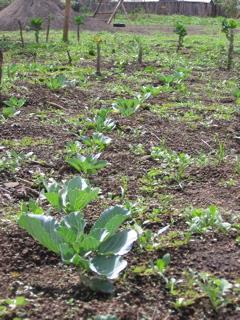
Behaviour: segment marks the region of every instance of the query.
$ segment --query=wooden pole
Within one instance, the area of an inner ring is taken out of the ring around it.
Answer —
[[[18,22],[20,33],[21,45],[23,49],[24,46],[23,31],[22,24],[20,20],[18,20]]]
[[[2,103],[2,85],[3,69],[3,52],[0,48],[0,106]]]
[[[64,23],[63,36],[63,40],[64,42],[68,42],[69,23],[70,18],[71,6],[71,0],[66,0],[65,5],[65,12]]]

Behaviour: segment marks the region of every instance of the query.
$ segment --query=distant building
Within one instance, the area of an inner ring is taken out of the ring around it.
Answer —
[[[168,15],[177,14],[181,15],[210,16],[222,15],[223,13],[220,7],[215,4],[213,0],[124,0],[124,4],[126,8],[129,12],[143,9],[149,13],[161,14]],[[119,1],[117,0],[111,0],[114,1]]]

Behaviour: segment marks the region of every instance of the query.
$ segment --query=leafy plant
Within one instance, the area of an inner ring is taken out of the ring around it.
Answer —
[[[0,172],[3,171],[15,172],[18,171],[23,163],[33,159],[33,154],[34,153],[30,152],[26,154],[22,152],[18,153],[14,151],[6,151],[6,153],[1,157],[0,158]]]
[[[232,289],[232,284],[227,281],[226,279],[222,279],[212,276],[207,273],[199,273],[198,277],[197,282],[201,289],[208,297],[215,311],[218,311],[220,307],[226,306],[229,302],[228,298],[227,300],[226,294]]]
[[[109,118],[108,119],[108,115],[111,111],[111,109],[103,108],[99,110],[98,111],[96,115],[93,119],[87,119],[87,126],[90,128],[94,129],[99,132],[105,132],[112,131],[116,126],[116,125],[115,121]]]
[[[0,318],[2,319],[9,318],[14,319],[18,319],[17,317],[13,318],[13,314],[16,313],[16,310],[26,305],[27,304],[27,300],[22,296],[17,296],[17,297],[12,299],[10,298],[4,299],[0,299]]]
[[[77,38],[79,44],[80,41],[80,25],[84,23],[85,18],[82,16],[76,16],[75,19],[74,19],[77,26]]]
[[[74,156],[68,159],[67,158],[67,163],[72,167],[79,172],[83,172],[89,174],[93,174],[97,172],[99,170],[103,168],[107,165],[107,161],[103,160],[99,160],[99,158],[101,154],[91,155],[83,156],[85,155],[82,155],[78,154]]]
[[[161,87],[156,87],[149,85],[148,86],[144,86],[141,91],[142,91],[145,100],[151,97],[155,97],[159,95],[161,93],[162,89]]]
[[[67,264],[72,264],[80,269],[80,278],[83,284],[96,291],[109,292],[113,292],[113,285],[111,280],[118,278],[119,274],[127,265],[127,261],[121,257],[127,253],[132,249],[133,242],[137,240],[137,233],[133,230],[127,230],[117,231],[124,221],[128,219],[130,215],[129,211],[119,206],[115,206],[104,211],[87,233],[86,228],[86,221],[81,213],[77,212],[73,212],[62,218],[60,222],[52,217],[43,215],[38,215],[30,213],[21,215],[18,222],[20,226],[24,229],[36,240],[45,247],[50,250],[61,256],[62,261]]]
[[[30,21],[30,25],[31,29],[35,31],[35,37],[36,43],[39,43],[39,34],[42,29],[43,19],[41,18],[34,18]]]
[[[66,77],[63,75],[59,75],[55,77],[46,78],[48,79],[45,82],[45,83],[50,90],[55,91],[59,90],[65,86],[66,81]]]
[[[63,183],[58,183],[53,179],[48,182],[44,182],[44,186],[47,191],[42,194],[54,208],[59,211],[63,211],[66,213],[81,211],[92,201],[93,201],[98,197],[99,189],[97,188],[92,188],[87,181],[79,176],[77,176]]]
[[[11,97],[10,99],[3,101],[3,102],[6,107],[3,107],[2,112],[2,114],[4,118],[5,119],[9,118],[20,113],[19,109],[26,103],[26,99],[20,98],[19,99],[15,97]]]
[[[232,66],[233,61],[234,45],[234,28],[235,30],[237,26],[237,22],[235,20],[231,19],[224,19],[222,22],[222,32],[225,33],[226,37],[229,42],[228,54],[227,63],[227,69],[230,70]]]
[[[113,105],[113,109],[121,113],[121,115],[128,117],[132,115],[138,110],[140,106],[140,102],[139,99],[135,98],[136,99],[120,99],[115,103]]]
[[[183,46],[183,44],[185,36],[187,35],[187,31],[185,26],[184,26],[182,22],[177,22],[176,25],[175,29],[175,33],[177,34],[179,38],[178,37],[177,53]]]
[[[186,211],[187,217],[187,224],[189,225],[191,233],[200,233],[198,234],[204,233],[210,230],[226,231],[230,229],[231,225],[228,223],[223,221],[223,219],[217,207],[213,205],[212,205],[206,209],[191,209]]]
[[[100,151],[103,151],[106,147],[107,146],[111,143],[112,139],[106,136],[105,137],[102,133],[98,133],[99,132],[95,133],[92,133],[94,134],[90,137],[86,136],[82,137],[82,140],[85,145],[94,149],[96,149]]]

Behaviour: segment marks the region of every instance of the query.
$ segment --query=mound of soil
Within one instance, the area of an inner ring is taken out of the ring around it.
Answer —
[[[60,0],[15,0],[14,2],[0,12],[0,30],[5,31],[10,30],[14,30],[18,29],[18,19],[24,27],[27,26],[32,18],[39,17],[43,18],[46,22],[49,15],[52,17],[51,28],[56,29],[63,27],[64,15],[64,8]]]

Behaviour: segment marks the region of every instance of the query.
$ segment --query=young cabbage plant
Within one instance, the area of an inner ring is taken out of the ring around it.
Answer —
[[[187,224],[189,225],[190,231],[190,232],[194,233],[199,234],[205,233],[211,230],[215,231],[225,232],[229,230],[231,228],[231,224],[224,221],[217,207],[213,205],[212,205],[205,209],[199,208],[193,209],[195,208],[189,209],[186,211],[187,217]]]
[[[98,111],[96,115],[93,119],[87,119],[87,126],[92,129],[94,129],[99,132],[108,132],[113,130],[116,126],[116,125],[115,121],[110,118],[108,118],[108,115],[111,111],[112,110],[107,108],[103,108],[99,110]]]
[[[109,137],[103,135],[102,133],[96,132],[97,133],[93,133],[93,134],[91,137],[85,136],[82,137],[82,142],[87,146],[93,149],[93,150],[97,149],[96,150],[102,151],[111,143],[112,139]]]
[[[224,19],[222,22],[222,32],[225,33],[226,37],[229,42],[228,54],[227,63],[227,69],[230,70],[232,66],[233,61],[234,47],[234,28],[235,30],[237,26],[237,22],[235,20],[231,19]]]
[[[61,212],[69,213],[82,211],[89,203],[97,199],[99,191],[99,188],[92,188],[87,181],[79,176],[77,176],[63,183],[58,183],[53,179],[48,182],[44,182],[44,186],[46,190],[43,195],[52,206],[52,207]]]
[[[51,78],[46,79],[45,83],[48,88],[53,91],[57,91],[61,89],[65,86],[67,80],[65,76],[63,75],[59,75],[53,78],[49,77]]]
[[[84,17],[82,16],[76,16],[75,19],[74,19],[77,26],[77,38],[79,44],[80,41],[80,24],[81,26],[84,22]]]
[[[159,87],[156,87],[149,85],[147,86],[142,87],[141,91],[143,95],[144,100],[146,100],[150,98],[151,97],[155,97],[159,95],[162,91],[162,89],[159,85]]]
[[[118,278],[121,271],[127,267],[127,262],[122,256],[128,253],[131,249],[133,244],[137,239],[137,235],[136,231],[129,229],[119,231],[119,227],[131,216],[129,211],[120,206],[115,206],[104,211],[87,233],[86,226],[87,223],[82,214],[78,212],[74,212],[62,218],[60,222],[50,216],[29,213],[21,215],[18,221],[20,227],[26,230],[32,237],[49,250],[61,256],[62,261],[67,264],[71,264],[80,269],[80,279],[83,284],[95,291],[110,293],[114,290],[112,280]]]
[[[113,109],[121,113],[121,115],[122,115],[126,117],[132,116],[140,107],[141,103],[139,99],[135,98],[136,99],[121,99],[117,100],[117,102],[113,104]]]
[[[26,99],[21,98],[19,99],[15,97],[11,97],[11,98],[3,102],[5,106],[2,110],[2,115],[4,119],[6,119],[14,116],[19,114],[20,112],[19,108],[20,109],[26,103]]]
[[[177,52],[182,48],[183,48],[183,44],[185,36],[187,35],[187,31],[185,27],[182,22],[177,22],[176,25],[175,29],[175,33],[178,35],[178,39]]]
[[[103,160],[99,160],[100,154],[101,153],[94,155],[88,155],[86,156],[78,154],[68,159],[67,158],[67,163],[72,167],[79,172],[82,172],[88,174],[94,174],[99,170],[103,168],[108,164],[107,161]]]
[[[30,21],[30,25],[31,29],[35,31],[35,37],[36,43],[39,43],[39,34],[42,29],[43,19],[41,18],[34,18]]]

